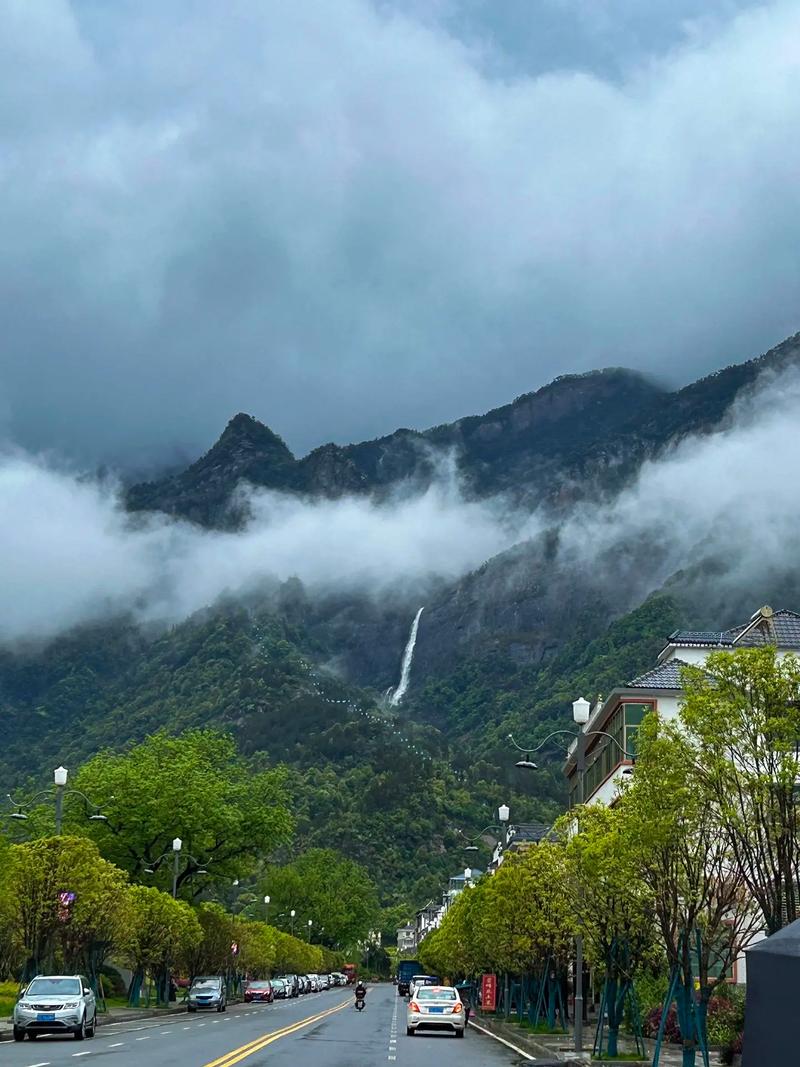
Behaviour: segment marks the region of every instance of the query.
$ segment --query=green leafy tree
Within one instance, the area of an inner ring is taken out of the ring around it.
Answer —
[[[575,918],[567,883],[566,851],[560,843],[544,841],[520,856],[509,855],[493,876],[487,880],[485,891],[485,907],[481,910],[477,928],[479,945],[485,959],[497,970],[517,974],[524,973],[544,964],[549,959],[563,966],[569,957],[575,930]]]
[[[26,957],[25,978],[41,970],[55,968],[83,972],[93,976],[119,938],[127,890],[127,875],[101,857],[95,844],[84,838],[61,836],[11,846],[8,852],[8,869],[5,882],[8,894],[7,907]]]
[[[281,922],[284,927],[290,924],[288,916],[292,909],[296,911],[295,930],[299,933],[312,920],[311,938],[329,947],[350,948],[365,937],[381,921],[377,888],[365,868],[330,849],[311,849],[286,866],[269,868],[263,887],[271,896],[270,910],[277,916],[283,914]]]
[[[596,972],[604,976],[606,996],[608,1035],[607,1053],[611,1056],[618,1055],[619,1030],[624,1018],[627,986],[644,964],[650,962],[656,954],[656,926],[652,891],[641,877],[631,850],[627,846],[625,816],[621,808],[590,805],[573,811],[561,821],[560,829],[567,841],[568,881],[574,911],[579,919],[589,960]]]
[[[800,882],[800,841],[798,781],[800,777],[800,662],[795,655],[778,656],[775,648],[768,646],[711,654],[703,667],[687,667],[681,672],[685,694],[681,720],[693,739],[691,772],[705,783],[712,797],[720,823],[732,851],[732,859],[762,911],[768,933],[800,917],[798,886]]]
[[[263,978],[271,975],[277,958],[277,950],[276,929],[263,922],[250,920],[239,916],[233,920],[233,940],[238,946],[238,954],[235,959],[235,967],[242,974],[251,978]]]
[[[170,971],[176,962],[190,954],[199,944],[203,935],[202,928],[192,908],[187,904],[155,888],[137,885],[129,888],[127,896],[124,929],[118,946],[122,955],[134,970],[129,997],[130,1003],[137,1005],[143,978],[148,973],[156,981],[159,991],[159,999],[164,1003],[168,998],[168,979]]]
[[[453,979],[474,977],[486,962],[485,949],[480,940],[480,916],[485,907],[488,879],[484,879],[460,893],[448,910],[441,926],[429,933],[419,947],[419,959],[430,972]]]
[[[184,953],[183,966],[188,971],[190,979],[202,974],[225,974],[231,964],[231,945],[235,938],[234,917],[216,902],[201,902],[194,911],[202,931],[202,938]]]
[[[289,839],[292,827],[282,771],[252,772],[237,754],[233,738],[213,730],[190,730],[178,738],[159,732],[124,754],[104,751],[85,764],[76,775],[76,788],[93,798],[102,799],[108,824],[86,823],[78,800],[68,811],[73,823],[96,840],[104,855],[138,880],[149,879],[163,889],[171,888],[173,838],[180,837],[184,844],[177,887],[183,896],[197,897],[209,883],[228,884]],[[155,869],[155,876],[144,874],[148,865]],[[197,875],[205,867],[208,876]]]
[[[635,865],[638,880],[645,884],[650,894],[668,961],[679,977],[677,1008],[684,1045],[684,1067],[692,1067],[699,1042],[705,1037],[707,1007],[716,982],[730,973],[734,961],[762,924],[719,818],[719,812],[707,779],[693,771],[697,755],[694,737],[676,723],[660,722],[655,715],[646,716],[637,737],[638,756],[633,783],[619,802],[620,855],[625,866]],[[691,1012],[695,999],[695,977],[699,982],[697,1022]]]

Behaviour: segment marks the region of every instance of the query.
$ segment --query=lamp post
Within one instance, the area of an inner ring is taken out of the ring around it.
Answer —
[[[589,720],[591,709],[591,702],[580,696],[572,704],[573,720],[578,728],[576,733],[569,730],[556,730],[549,734],[536,746],[523,747],[516,743],[512,735],[508,735],[511,742],[517,750],[525,753],[525,758],[517,761],[517,766],[524,769],[537,770],[537,764],[530,759],[531,755],[543,748],[552,737],[565,734],[576,740],[575,761],[578,783],[577,800],[580,807],[585,801],[585,785],[586,755],[589,737],[597,736],[607,738],[628,758],[635,762],[635,753],[628,752],[613,735],[601,730],[588,731],[584,729]],[[576,1052],[581,1052],[583,1044],[583,934],[577,933],[575,939],[574,1035],[574,1047]]]
[[[312,932],[313,920],[309,918],[307,922],[308,932],[308,938],[309,944],[311,941],[311,936]]]
[[[504,804],[498,808],[498,817],[501,827],[502,833],[503,853],[506,849],[508,844],[508,827],[510,815],[510,810],[508,805]]]
[[[508,844],[510,826],[509,828],[510,810],[508,805],[503,804],[498,809],[498,821],[499,825],[494,824],[490,824],[485,827],[474,837],[468,840],[463,849],[465,852],[474,853],[479,852],[479,846],[474,843],[481,839],[487,831],[499,832],[503,850],[504,852]],[[456,831],[464,837],[467,837],[462,831],[456,828]]]
[[[582,932],[577,932],[575,940],[576,957],[575,964],[574,1003],[574,1048],[577,1053],[581,1053],[583,1046],[583,939]],[[586,742],[587,736],[584,727],[588,721],[590,712],[590,704],[585,698],[580,697],[573,702],[573,719],[578,727],[578,735],[576,749],[576,772],[578,776],[579,804],[584,802],[584,783]],[[582,886],[579,890],[582,897]]]
[[[63,820],[63,805],[65,796],[75,795],[80,797],[87,807],[87,815],[89,808],[94,809],[93,814],[88,815],[89,821],[108,822],[108,817],[100,812],[100,806],[94,803],[81,790],[71,789],[67,790],[68,772],[67,768],[60,766],[53,770],[53,780],[55,788],[55,830],[56,836],[60,836],[62,832]],[[18,821],[27,821],[28,816],[23,809],[23,805],[16,802],[8,793],[7,799],[15,806],[16,810],[7,816]],[[49,790],[45,789],[38,792],[24,806],[29,806],[41,797],[51,795]]]
[[[292,936],[294,936],[295,928],[295,922],[296,912],[295,908],[290,910],[291,928]]]
[[[56,787],[55,808],[55,821],[56,837],[61,835],[63,812],[63,804],[64,794],[68,776],[68,770],[62,766],[60,766],[54,770],[54,782]]]
[[[271,899],[269,895],[264,895],[263,900],[264,905],[264,909],[265,923],[269,922],[268,921],[269,907]]]
[[[147,864],[144,869],[144,874],[155,874],[162,861],[172,857],[172,897],[177,900],[178,884],[180,873],[180,862],[183,849],[183,840],[176,836],[172,842],[172,848]],[[208,871],[203,863],[190,853],[186,853],[187,860],[192,863],[198,864],[195,873],[199,875],[207,875]]]
[[[182,840],[177,837],[172,841],[173,859],[172,897],[177,900],[177,891],[179,872],[180,855],[182,848]]]

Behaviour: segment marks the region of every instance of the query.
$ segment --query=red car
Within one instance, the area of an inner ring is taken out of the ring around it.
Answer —
[[[255,1002],[263,1002],[270,1003],[275,999],[271,982],[267,980],[257,980],[248,982],[244,992],[244,1001],[248,1003]]]

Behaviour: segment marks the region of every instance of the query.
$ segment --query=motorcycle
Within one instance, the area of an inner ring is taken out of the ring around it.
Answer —
[[[357,995],[355,1001],[355,1009],[358,1011],[363,1011],[365,1006],[365,995]]]

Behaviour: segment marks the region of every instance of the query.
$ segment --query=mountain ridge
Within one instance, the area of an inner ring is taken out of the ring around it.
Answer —
[[[126,500],[131,511],[161,511],[209,527],[234,528],[248,519],[247,503],[235,494],[239,484],[327,499],[355,493],[385,495],[402,485],[423,489],[439,475],[438,456],[452,453],[465,496],[481,498],[506,492],[520,504],[542,503],[557,513],[587,495],[599,496],[620,490],[644,459],[656,455],[665,445],[691,433],[705,433],[717,426],[740,394],[767,368],[779,369],[800,359],[800,334],[795,334],[755,359],[724,368],[672,392],[639,372],[616,367],[563,376],[498,408],[419,431],[401,428],[386,436],[349,445],[323,444],[298,460],[279,436],[252,415],[235,414],[210,450],[183,471],[129,488]]]

